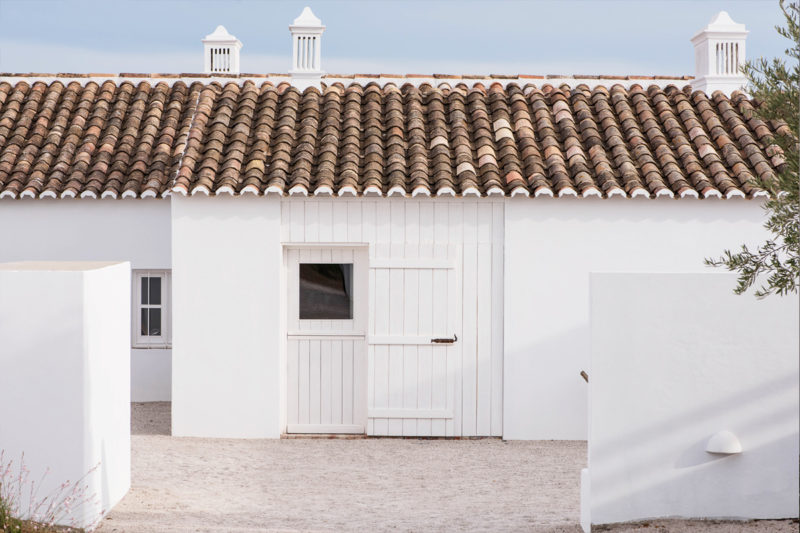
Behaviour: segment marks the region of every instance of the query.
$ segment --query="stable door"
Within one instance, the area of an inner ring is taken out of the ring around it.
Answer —
[[[367,367],[365,338],[367,313],[367,249],[358,247],[310,248],[286,248],[287,283],[287,433],[365,433],[367,418]]]
[[[370,262],[371,317],[368,341],[369,377],[367,434],[372,435],[409,436],[461,436],[462,316],[462,250],[458,245],[430,246],[409,245],[393,250],[385,245],[378,245]]]

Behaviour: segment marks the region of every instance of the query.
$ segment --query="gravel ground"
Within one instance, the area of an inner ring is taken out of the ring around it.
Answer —
[[[495,439],[458,441],[394,439],[329,440],[319,439],[261,440],[207,439],[169,437],[169,403],[134,404],[132,420],[132,489],[104,520],[100,532],[269,531],[528,531],[544,533],[579,533],[579,471],[585,464],[586,442],[560,441],[503,442]],[[797,522],[786,521],[732,522],[674,521],[608,526],[604,531],[706,531],[718,533],[746,531],[797,532]]]

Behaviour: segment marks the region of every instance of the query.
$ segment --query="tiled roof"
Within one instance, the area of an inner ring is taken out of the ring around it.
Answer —
[[[600,85],[552,86],[546,80],[520,79],[516,82],[470,84],[443,77],[441,85],[335,84],[301,93],[286,83],[196,81],[188,85],[181,80],[152,82],[107,81],[103,83],[0,81],[0,197],[144,197],[171,194],[279,194],[484,195],[668,197],[752,196],[764,193],[751,184],[752,177],[769,178],[783,162],[779,149],[769,144],[771,135],[781,126],[751,118],[752,104],[742,93],[709,95],[674,86]]]

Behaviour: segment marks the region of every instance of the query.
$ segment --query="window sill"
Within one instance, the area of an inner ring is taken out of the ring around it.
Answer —
[[[172,344],[149,344],[147,345],[132,345],[130,349],[138,350],[142,350],[157,349],[161,350],[168,349],[172,349]]]

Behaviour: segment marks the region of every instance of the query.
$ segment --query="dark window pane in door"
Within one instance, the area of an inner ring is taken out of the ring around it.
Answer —
[[[148,308],[142,308],[140,316],[140,333],[143,337],[148,335]]]
[[[149,278],[147,277],[141,277],[141,303],[145,305],[149,303],[148,296],[149,288],[148,290],[149,282],[148,284]]]
[[[149,305],[161,305],[161,277],[149,277]]]
[[[151,308],[147,310],[149,312],[148,329],[148,336],[161,336],[161,308]]]
[[[299,268],[299,319],[323,319],[341,320],[352,319],[352,264],[334,264],[300,263]]]

